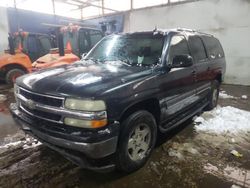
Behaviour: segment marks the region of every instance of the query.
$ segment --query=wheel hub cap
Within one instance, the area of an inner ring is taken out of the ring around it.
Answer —
[[[141,124],[137,126],[136,126],[134,130],[131,133],[129,137],[128,144],[128,154],[131,160],[135,161],[143,159],[149,148],[150,143],[151,139],[151,132],[149,127],[145,124]]]

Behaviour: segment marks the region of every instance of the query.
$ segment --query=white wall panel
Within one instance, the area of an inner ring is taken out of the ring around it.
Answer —
[[[8,48],[8,25],[7,12],[6,8],[2,7],[0,7],[0,53],[1,53],[6,49]]]
[[[202,1],[169,6],[149,8],[130,12],[125,18],[124,30],[129,31],[153,30],[156,26],[159,28],[170,28],[183,27],[195,29],[210,33],[217,37],[221,42],[225,51],[227,62],[227,71],[225,79],[225,83],[248,85],[250,85],[250,1],[246,0],[204,0]]]

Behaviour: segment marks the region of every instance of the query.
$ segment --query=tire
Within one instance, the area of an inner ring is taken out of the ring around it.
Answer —
[[[123,172],[128,173],[135,171],[144,166],[151,154],[156,142],[157,134],[157,127],[155,119],[152,114],[146,111],[137,111],[129,116],[122,124],[122,130],[119,139],[117,151],[116,155],[116,166],[118,170]]]
[[[219,94],[220,87],[220,83],[216,80],[212,82],[212,86],[211,91],[208,97],[209,103],[207,107],[206,106],[206,110],[211,110],[217,106]]]
[[[17,77],[21,76],[25,74],[25,70],[24,72],[23,70],[18,68],[16,68],[12,69],[8,70],[8,71],[5,76],[5,80],[7,84],[14,84],[15,81]]]

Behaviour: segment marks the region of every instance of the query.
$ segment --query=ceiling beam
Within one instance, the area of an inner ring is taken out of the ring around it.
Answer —
[[[55,2],[56,1],[52,0],[52,4],[53,12],[54,16],[56,13],[55,6]]]
[[[85,8],[91,6],[99,8],[103,8],[103,9],[112,11],[117,12],[119,11],[114,9],[113,9],[101,6],[93,4],[87,1],[88,2],[83,2],[79,0],[71,0],[79,3],[83,3],[83,5],[78,7],[81,8]]]

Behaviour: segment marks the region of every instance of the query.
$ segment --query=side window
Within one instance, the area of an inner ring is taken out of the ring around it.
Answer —
[[[169,53],[168,60],[169,60],[168,63],[171,64],[172,64],[173,58],[177,55],[188,55],[190,54],[189,51],[187,42],[184,36],[177,35],[179,36],[173,36],[170,43]]]
[[[195,36],[190,36],[189,39],[189,44],[191,53],[197,62],[198,62],[207,58],[207,57],[204,46],[201,39],[199,37]]]
[[[49,51],[51,48],[51,44],[50,40],[46,37],[41,37],[39,38],[40,40],[41,45],[43,49],[43,50],[49,52]]]
[[[87,30],[83,30],[83,29],[79,31],[79,52],[80,54],[78,55],[82,55],[82,53],[85,53],[89,51],[90,49],[90,43],[89,34]]]
[[[218,58],[224,57],[224,53],[220,43],[217,38],[207,36],[203,36],[202,38],[208,51],[208,53],[209,57],[213,59]]]
[[[100,31],[90,30],[89,33],[90,34],[91,46],[92,47],[98,42],[102,39],[102,33]]]
[[[27,42],[27,47],[29,52],[32,53],[37,53],[38,51],[37,40],[35,36],[29,36]]]

